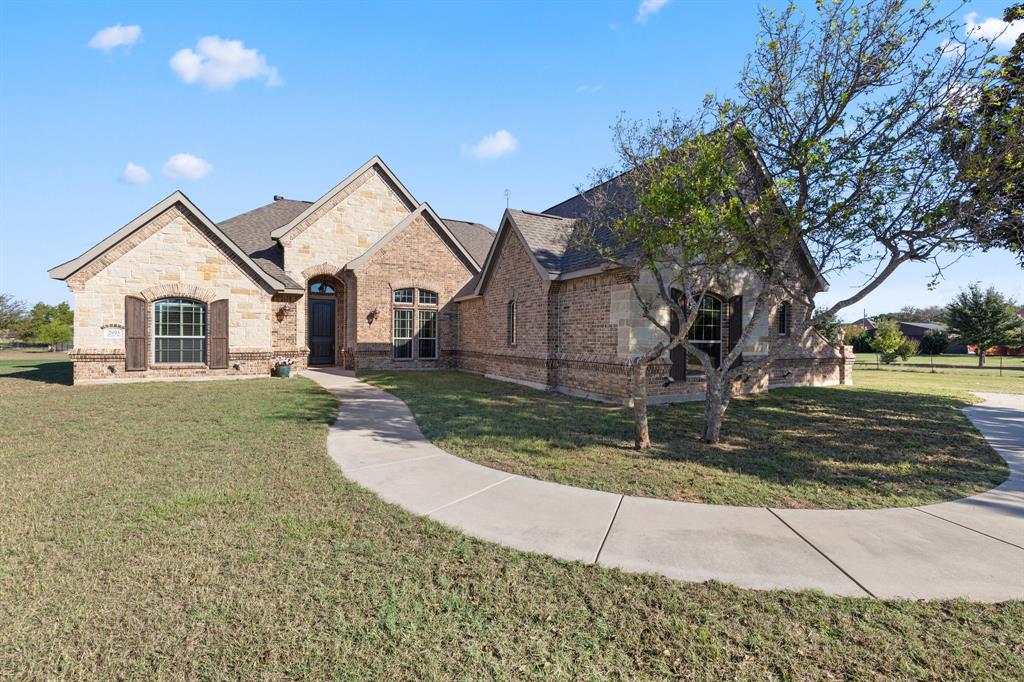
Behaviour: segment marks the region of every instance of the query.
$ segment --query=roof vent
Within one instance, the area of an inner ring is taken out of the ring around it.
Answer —
[[[286,198],[281,195],[275,195],[274,194],[273,199],[275,202],[284,200]]]

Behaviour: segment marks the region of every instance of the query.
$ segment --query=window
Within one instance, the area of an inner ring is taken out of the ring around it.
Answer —
[[[718,299],[706,294],[701,301],[698,313],[688,334],[688,338],[692,344],[710,357],[713,367],[718,368],[721,362],[722,330],[722,302]],[[687,374],[701,374],[703,370],[701,363],[694,355],[688,353],[687,362]]]
[[[779,306],[777,317],[778,334],[780,337],[784,336],[788,336],[790,323],[790,304],[787,302],[782,302]]]
[[[393,343],[395,359],[411,359],[413,356],[412,335],[413,337],[413,315],[414,311],[411,309],[395,309],[394,314]]]
[[[197,364],[204,363],[206,359],[206,336],[207,332],[206,313],[206,306],[199,302],[186,299],[166,299],[155,302],[153,310],[154,324],[154,361],[158,364]]]
[[[315,281],[310,283],[309,288],[309,293],[323,295],[335,295],[335,289],[333,285],[325,281]]]
[[[417,350],[417,354],[420,359],[435,359],[437,356],[437,312],[433,310],[419,310],[419,326]]]
[[[507,304],[507,345],[512,346],[516,345],[516,305],[515,301],[509,301]]]
[[[438,313],[439,295],[436,291],[411,287],[393,290],[393,358],[397,360],[410,360],[414,359],[435,360],[439,357]]]

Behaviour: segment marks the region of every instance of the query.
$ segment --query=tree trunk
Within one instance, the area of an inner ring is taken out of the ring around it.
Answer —
[[[981,368],[985,366],[985,360],[986,358],[985,353],[979,346],[978,353],[978,367]]]
[[[720,432],[725,413],[729,402],[729,397],[726,393],[724,382],[720,379],[713,380],[709,377],[706,384],[706,392],[704,418],[701,436],[701,440],[706,443],[715,444],[720,441]]]
[[[630,380],[630,396],[633,402],[635,425],[635,449],[640,450],[649,448],[651,444],[649,432],[647,409],[647,397],[646,382],[647,364],[640,362],[633,367]]]

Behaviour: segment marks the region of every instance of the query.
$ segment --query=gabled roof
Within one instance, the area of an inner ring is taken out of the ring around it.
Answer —
[[[251,269],[253,273],[271,289],[277,291],[292,291],[291,283],[284,282],[270,275],[216,225],[185,195],[179,189],[97,244],[76,258],[50,269],[47,273],[54,279],[65,280],[130,236],[154,219],[176,204],[180,204],[197,218],[204,227],[227,249]]]
[[[262,268],[269,274],[289,286],[299,289],[304,288],[290,278],[284,270],[284,257],[283,248],[270,236],[273,231],[289,222],[308,208],[313,202],[280,198],[276,198],[273,202],[221,222],[217,225]]]
[[[412,210],[418,206],[418,202],[380,158],[379,156],[374,156],[369,160],[287,223],[273,230],[269,235],[276,240],[280,240],[309,216],[354,182],[364,173],[372,168],[380,172],[406,204],[408,209]]]
[[[511,235],[521,241],[541,279],[546,281],[558,278],[560,272],[557,268],[565,242],[575,221],[516,209],[505,209],[497,235],[493,242],[476,283],[471,291],[467,286],[460,291],[455,300],[480,295],[486,285],[502,246]]]
[[[474,275],[480,271],[480,266],[449,228],[444,220],[439,217],[427,203],[422,203],[359,256],[348,263],[345,268],[349,270],[356,270],[369,261],[375,253],[406,229],[418,218],[422,216],[432,225],[455,255],[460,258]]]
[[[479,266],[483,265],[496,234],[493,230],[482,224],[445,218],[443,220],[450,230],[470,254]]]

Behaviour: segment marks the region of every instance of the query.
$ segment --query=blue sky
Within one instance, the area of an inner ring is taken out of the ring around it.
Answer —
[[[496,228],[509,189],[514,207],[541,210],[571,195],[596,168],[614,161],[609,126],[620,113],[643,118],[662,110],[690,111],[707,92],[729,93],[756,32],[755,3],[659,2],[632,1],[603,3],[290,3],[174,4],[0,3],[0,289],[32,302],[71,300],[64,284],[48,279],[46,269],[76,256],[179,187],[216,222],[268,202],[275,194],[312,201],[373,155],[380,154],[418,199],[428,201],[442,216],[479,221]],[[936,293],[927,291],[927,268],[908,266],[846,317],[944,301],[969,282],[982,281],[1024,300],[1024,279],[1009,253],[991,251],[953,264]],[[864,275],[837,277],[822,301],[848,294]],[[964,9],[983,18],[1001,16],[1003,3],[977,2]]]

